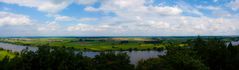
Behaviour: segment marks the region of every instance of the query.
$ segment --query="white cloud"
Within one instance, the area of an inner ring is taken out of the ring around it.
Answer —
[[[130,16],[134,15],[132,16],[139,15],[180,15],[183,11],[182,9],[176,6],[158,6],[152,5],[152,0],[107,0],[100,2],[102,3],[100,7],[98,8],[88,7],[84,9],[87,11],[104,11],[102,12],[107,13],[111,12],[114,13],[119,16]]]
[[[83,5],[91,5],[97,2],[99,0],[76,0],[77,3]]]
[[[103,14],[104,16],[93,18],[86,17],[80,18],[76,18],[69,16],[58,15],[54,15],[50,16],[56,19],[46,24],[35,25],[37,26],[36,30],[43,34],[64,35],[132,35],[189,35],[223,35],[227,34],[230,35],[234,34],[237,35],[239,31],[239,22],[237,22],[239,17],[235,16],[227,11],[224,10],[223,7],[211,6],[199,6],[195,8],[189,4],[182,3],[171,6],[165,5],[153,5],[152,2],[154,0],[100,0],[100,6],[98,7],[89,6],[90,3],[83,3],[84,5],[88,4],[84,10],[88,12],[95,12]],[[200,11],[200,9],[207,9],[211,11],[216,11],[211,13],[219,17],[208,17],[205,13]],[[53,8],[57,7],[57,5],[62,6],[62,5],[67,5],[67,3],[55,2],[53,1],[48,3],[54,7]],[[63,21],[69,21],[75,23],[81,23],[79,24],[73,24],[65,25],[57,24]],[[36,7],[35,5],[27,4],[29,6]],[[47,9],[42,8],[44,9],[40,11],[47,11]],[[64,6],[57,11],[62,10],[65,6]],[[25,1],[20,5],[25,5]],[[109,13],[114,15],[107,16]],[[188,14],[190,15],[185,15],[185,13]],[[88,23],[94,21],[90,24]],[[35,0],[30,0],[33,1]]]
[[[50,32],[54,31],[59,30],[60,27],[58,23],[57,25],[57,23],[53,21],[54,22],[51,22],[47,24],[40,26],[39,26],[37,30],[41,32]]]
[[[71,5],[71,1],[69,0],[0,0],[0,2],[2,2],[12,4],[16,4],[20,6],[23,6],[36,8],[40,11],[46,12],[49,13],[56,13],[62,10],[68,6],[70,3]]]
[[[97,2],[99,0],[0,0],[0,2],[2,2],[12,4],[16,4],[20,6],[31,7],[36,8],[37,10],[49,13],[54,14],[64,9],[70,5],[71,4],[75,2],[78,4],[85,5],[91,5]]]
[[[56,15],[48,15],[51,17],[55,18],[54,21],[55,22],[63,22],[61,21],[65,22],[63,21],[74,22],[92,22],[97,20],[97,18],[93,18],[87,17],[77,18],[68,16]]]
[[[67,16],[55,15],[52,16],[55,18],[55,21],[71,21],[75,20],[75,18]]]
[[[3,2],[13,4],[17,4],[21,6],[35,7],[35,6],[39,4],[39,3],[36,2],[36,0],[21,0],[23,1],[15,0],[1,0],[1,2]]]
[[[204,6],[200,5],[198,6],[197,7],[197,8],[202,9],[215,10],[221,10],[221,8],[216,6]]]
[[[157,7],[149,7],[149,11],[153,11],[160,14],[167,15],[178,15],[182,13],[184,11],[177,7],[168,7],[170,6],[159,7],[155,6]]]
[[[232,14],[227,11],[223,10],[217,10],[219,11],[214,11],[211,13],[217,17],[229,17],[234,16]]]
[[[50,1],[48,2],[42,3],[39,5],[37,5],[38,10],[51,13],[56,13],[62,10],[67,7],[70,3],[68,0],[63,0],[60,2],[54,3]]]
[[[94,18],[80,18],[79,21],[82,22],[95,21],[98,19]]]
[[[235,32],[239,30],[239,28],[236,27],[239,25],[236,18],[235,19],[227,18],[217,18],[201,17],[181,16],[163,16],[165,17],[157,16],[143,16],[145,17],[132,18],[132,19],[116,17],[111,17],[100,19],[105,21],[98,22],[100,23],[98,24],[81,24],[74,26],[72,26],[68,27],[68,30],[74,32],[79,32],[82,34],[90,32],[93,33],[97,34],[108,33],[105,35],[222,35],[239,34]],[[112,19],[110,20],[105,20],[107,19]]]
[[[101,31],[105,29],[102,29],[100,26],[100,28],[93,25],[85,24],[79,24],[75,26],[70,26],[66,29],[69,31],[77,31],[75,30],[80,31],[84,31],[82,32],[87,31],[91,31],[89,32],[96,31]]]
[[[120,0],[106,0],[108,1],[103,1],[100,7],[98,8],[93,8],[94,10],[101,11],[104,13],[110,12],[116,14],[116,16],[107,17],[109,16],[107,16],[99,18],[100,21],[96,24],[80,24],[76,26],[69,26],[68,29],[70,31],[76,32],[80,31],[82,33],[92,32],[92,31],[97,34],[108,33],[108,35],[200,35],[212,35],[239,34],[235,32],[238,32],[239,28],[235,27],[239,24],[237,21],[236,23],[237,18],[228,18],[224,17],[218,18],[211,18],[203,15],[205,14],[198,10],[198,8],[195,8],[190,5],[184,4],[178,4],[174,6],[165,6],[161,5],[159,6],[154,6],[150,4],[151,3],[146,1],[148,0],[132,0],[128,1]],[[211,6],[206,6],[208,7],[204,7],[204,9],[215,10],[224,10],[219,7]],[[182,15],[183,12],[190,13],[197,15],[199,15],[198,17],[192,16],[186,16]],[[227,16],[230,17],[232,16]]]
[[[85,11],[90,12],[96,12],[100,10],[90,6],[85,7],[87,8],[84,8]]]
[[[231,17],[232,15],[228,10],[224,10],[222,7],[216,6],[204,6],[200,5],[196,7],[199,9],[201,9],[210,10],[211,14],[216,17]]]
[[[0,26],[9,25],[14,25],[12,26],[17,25],[28,25],[32,24],[32,22],[30,18],[28,17],[30,16],[28,16],[17,14],[6,12],[0,12]]]
[[[239,0],[233,0],[228,4],[229,6],[230,8],[231,6],[232,10],[239,10]]]
[[[184,11],[182,12],[189,14],[199,16],[204,16],[204,14],[200,11],[198,11],[200,10],[196,8],[189,4],[182,1],[179,1],[176,5]]]

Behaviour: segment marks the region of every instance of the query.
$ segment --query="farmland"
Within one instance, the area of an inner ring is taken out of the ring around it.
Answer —
[[[165,47],[173,44],[175,46],[179,46],[183,47],[188,46],[188,42],[195,38],[197,36],[189,37],[185,37],[187,36],[183,37],[40,37],[26,38],[28,37],[20,38],[0,38],[1,43],[2,42],[20,45],[38,47],[44,46],[55,47],[61,47],[72,48],[80,50],[101,51],[113,51],[132,50],[161,50],[165,48]],[[201,37],[205,39],[210,39],[217,38],[227,42],[235,40],[238,40],[238,38],[232,37],[212,37],[204,36],[206,37]]]
[[[1,42],[10,43],[19,45],[30,46],[39,47],[43,46],[56,47],[60,47],[73,48],[81,50],[99,51],[104,51],[113,50],[111,51],[120,50],[147,50],[158,49],[162,49],[166,46],[169,45],[168,40],[164,40],[159,38],[139,38],[141,37],[133,38],[122,38],[118,37],[120,38],[4,38],[0,39]],[[174,39],[170,39],[170,41],[178,41],[179,43],[175,45],[182,46],[187,46],[187,44],[184,44],[180,42],[186,40]]]

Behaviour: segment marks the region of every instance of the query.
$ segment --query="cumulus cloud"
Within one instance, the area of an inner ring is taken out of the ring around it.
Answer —
[[[182,2],[177,3],[174,5],[168,5],[154,4],[153,0],[94,0],[88,0],[85,2],[82,0],[77,0],[78,4],[86,5],[84,9],[87,12],[92,12],[92,13],[96,12],[104,15],[102,16],[93,18],[87,17],[76,18],[71,16],[64,16],[59,14],[55,15],[51,15],[54,19],[48,23],[44,24],[36,25],[37,26],[36,30],[43,34],[50,34],[55,35],[59,34],[64,35],[132,35],[165,35],[217,35],[237,35],[239,31],[239,22],[237,22],[239,17],[233,14],[219,6],[202,6],[204,5],[195,6]],[[36,0],[22,1],[21,4],[17,3],[13,0],[5,1],[9,3],[18,4],[24,6],[34,7],[41,11],[48,12],[57,12],[61,10],[67,6],[70,2],[63,0],[58,1],[54,0],[47,1],[43,3],[35,3],[29,4],[27,3]],[[72,22],[75,24],[63,25],[58,23],[67,22]],[[99,6],[95,7],[91,5],[96,2],[100,2]],[[235,8],[237,4],[232,4],[238,1],[233,1],[229,4]],[[210,11],[210,13],[205,14],[201,9]],[[43,9],[36,4],[44,4]],[[31,22],[31,20],[27,21],[21,23]],[[213,16],[209,16],[208,14],[213,14]],[[52,8],[60,8],[58,9],[50,9]],[[114,14],[109,16],[108,14]],[[24,18],[28,20],[28,17]],[[0,18],[0,24],[2,20]],[[6,0],[1,0],[4,1]],[[1,17],[2,18],[6,17]]]
[[[67,0],[0,0],[0,2],[2,2],[12,4],[16,4],[20,6],[23,6],[36,8],[40,11],[46,12],[49,13],[56,13],[62,10],[68,6],[70,3],[71,5],[71,1]]]
[[[234,16],[232,14],[227,11],[223,10],[217,10],[219,11],[214,11],[211,13],[217,17],[229,17]]]
[[[56,13],[64,9],[68,6],[70,2],[67,0],[63,0],[60,2],[55,3],[51,1],[43,3],[40,3],[42,4],[35,6],[39,9],[38,10],[51,13]]]
[[[116,14],[116,16],[108,17],[103,17],[98,20],[102,20],[98,24],[92,25],[86,24],[80,24],[76,26],[72,26],[68,27],[69,32],[70,31],[94,31],[97,33],[101,33],[108,32],[109,34],[122,35],[199,35],[197,34],[204,35],[216,35],[233,34],[237,34],[236,31],[239,30],[235,25],[239,25],[239,23],[237,22],[233,22],[237,20],[236,18],[226,18],[223,17],[219,18],[215,18],[204,16],[204,15],[199,9],[204,8],[202,9],[215,10],[223,10],[219,7],[211,6],[204,7],[200,6],[202,7],[195,8],[190,5],[186,4],[178,4],[175,6],[157,6],[151,4],[151,2],[147,2],[147,0],[132,0],[128,1],[124,0],[110,0],[108,1],[103,1],[100,7],[98,8],[90,8],[95,10],[100,11],[104,13],[110,12]],[[192,16],[188,16],[182,15],[183,12],[195,14],[195,15],[199,15],[198,17]],[[227,16],[229,17],[229,15],[220,15],[220,13],[217,13],[218,16]]]
[[[32,24],[32,20],[28,17],[30,16],[28,16],[17,14],[6,12],[0,12],[0,26],[9,25],[13,26],[18,25],[28,25]]]
[[[196,7],[200,9],[201,9],[214,10],[221,10],[221,8],[216,6],[204,6],[200,5]]]
[[[85,11],[90,12],[96,12],[100,10],[90,6],[85,7],[87,8],[84,8]]]
[[[96,19],[98,18],[93,18],[87,17],[77,18],[68,16],[56,15],[52,15],[50,16],[54,18],[54,22],[53,20],[54,23],[59,22],[66,22],[64,21],[69,22],[90,22],[98,20]]]
[[[130,16],[136,14],[141,15],[139,14],[146,15],[154,14],[165,15],[177,15],[182,13],[183,11],[183,10],[175,6],[153,6],[151,1],[149,0],[106,0],[108,1],[104,1],[100,2],[102,3],[100,7],[98,8],[87,7],[85,10],[91,11],[95,11],[99,10],[105,12],[112,12],[120,16]],[[127,13],[129,14],[125,15],[123,14]]]
[[[20,14],[13,13],[0,11],[0,36],[30,36],[37,35],[37,33],[36,29],[38,26],[38,25],[35,20],[32,19],[28,16]]]
[[[229,8],[230,6],[232,10],[238,10],[239,8],[239,0],[234,0],[232,1],[228,4]]]
[[[79,21],[82,22],[95,21],[98,19],[94,18],[80,18]]]
[[[75,18],[67,16],[57,15],[53,15],[53,16],[55,19],[55,21],[71,21],[75,20]]]
[[[181,35],[199,35],[197,34],[206,35],[214,35],[221,34],[219,35],[227,34],[231,34],[237,30],[239,29],[234,25],[238,25],[238,23],[233,21],[236,21],[236,19],[215,18],[201,17],[180,16],[179,16],[169,16],[167,17],[159,18],[161,17],[140,18],[143,20],[130,20],[126,21],[128,19],[116,20],[118,21],[111,20],[113,21],[108,21],[108,23],[104,23],[100,25],[107,25],[109,29],[105,29],[106,32],[110,32],[119,31],[119,32],[115,34],[121,34],[122,31],[130,35],[134,35],[134,32],[144,33],[139,35],[143,35],[166,35],[176,35],[174,34]],[[94,26],[94,29],[103,29],[99,26]],[[124,23],[121,21],[125,21]]]
[[[77,3],[83,5],[91,5],[97,2],[99,0],[76,0]]]
[[[77,30],[82,31],[100,31],[100,29],[99,28],[95,28],[94,26],[86,24],[79,24],[75,26],[71,26],[67,28],[69,31],[73,31]]]
[[[54,22],[51,22],[47,24],[40,26],[39,26],[37,30],[41,32],[50,32],[58,30],[60,27],[58,23],[57,25],[57,23],[53,21]]]
[[[152,11],[153,11],[160,14],[167,15],[178,15],[182,13],[183,11],[183,10],[177,7],[169,7],[167,6],[163,7],[159,7],[155,6],[157,7],[149,7],[149,10]]]
[[[16,4],[20,6],[31,7],[36,8],[37,10],[45,12],[54,14],[64,9],[75,2],[76,4],[85,5],[91,5],[97,2],[99,0],[0,0],[0,2],[2,2],[12,4]]]
[[[222,7],[218,6],[206,6],[198,5],[200,6],[196,6],[196,8],[206,10],[210,10],[211,14],[216,17],[231,17],[232,15],[228,10],[224,10]]]

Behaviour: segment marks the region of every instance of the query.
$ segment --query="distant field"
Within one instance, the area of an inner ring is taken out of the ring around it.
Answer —
[[[0,41],[10,43],[22,45],[33,46],[38,46],[36,47],[42,46],[59,47],[73,47],[77,49],[84,50],[102,51],[109,50],[144,50],[156,48],[165,47],[165,44],[160,43],[163,41],[157,39],[145,38],[4,38],[6,39],[1,39]]]
[[[76,38],[54,38],[49,37],[45,38],[0,38],[0,41],[3,42],[21,45],[32,46],[40,47],[40,46],[59,47],[72,47],[76,49],[83,50],[99,51],[114,50],[150,50],[155,49],[153,50],[165,48],[165,46],[170,45],[168,44],[172,43],[177,46],[186,46],[188,45],[183,42],[187,42],[186,41],[194,38],[196,37],[161,37],[163,38],[155,37],[128,37],[130,38],[124,37],[119,37],[113,38],[115,37],[110,38],[98,37],[100,38],[94,37]],[[221,38],[226,41],[231,41],[231,39],[229,38]],[[235,39],[235,37],[232,38]],[[209,37],[204,37],[207,38]]]

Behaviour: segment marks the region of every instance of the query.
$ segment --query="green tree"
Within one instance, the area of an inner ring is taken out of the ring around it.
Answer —
[[[158,57],[160,58],[149,59],[144,61],[140,61],[137,66],[137,70],[207,70],[208,68],[207,66],[203,64],[201,60],[197,58],[197,56],[193,55],[196,53],[193,51],[189,49],[191,48],[175,47],[168,47],[167,51],[167,55],[163,56]]]
[[[130,64],[129,56],[125,53],[116,53],[118,54],[111,52],[105,52],[107,53],[102,53],[99,55],[97,55],[94,59],[94,63],[96,70],[133,70],[134,68],[134,66]]]

